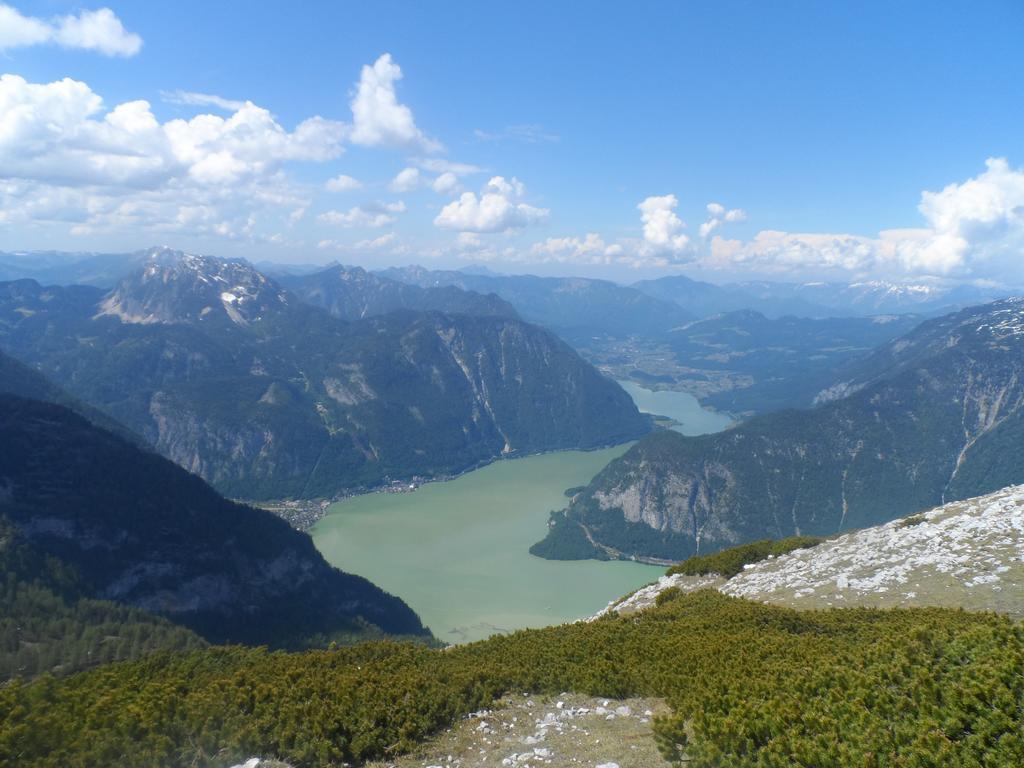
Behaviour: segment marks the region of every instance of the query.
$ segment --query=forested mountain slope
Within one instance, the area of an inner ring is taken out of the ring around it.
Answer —
[[[536,551],[550,557],[630,555],[677,559],[751,540],[801,534],[829,534],[869,526],[947,501],[965,498],[1024,481],[1024,362],[1024,300],[1012,299],[969,309],[928,322],[881,351],[856,392],[812,410],[779,412],[758,417],[722,434],[692,438],[669,432],[650,435],[604,469],[572,502],[564,514],[556,515],[547,540]]]
[[[419,619],[406,604],[363,579],[329,567],[306,534],[299,533],[271,513],[224,500],[203,481],[162,458],[97,427],[62,406],[0,394],[0,520],[6,532],[2,553],[15,564],[6,574],[17,581],[42,580],[42,586],[66,599],[90,598],[112,601],[167,617],[213,641],[299,646],[328,637],[351,639],[378,630],[398,634],[425,634]]]
[[[143,445],[143,440],[102,411],[81,401],[54,384],[40,373],[8,355],[0,351],[0,394],[11,394],[61,405],[73,411],[99,427],[115,433],[133,442]]]
[[[208,480],[223,493],[240,498],[319,497],[395,479],[457,472],[500,456],[564,448],[590,448],[635,438],[650,429],[627,394],[550,333],[514,318],[401,311],[350,323],[304,303],[245,262],[159,251],[139,270],[108,293],[90,287],[43,287],[31,280],[0,284],[0,347],[42,371],[75,396],[102,409],[148,440],[159,452]]]

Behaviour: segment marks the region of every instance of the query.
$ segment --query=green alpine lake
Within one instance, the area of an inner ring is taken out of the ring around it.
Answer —
[[[408,602],[439,639],[455,643],[474,641],[495,633],[562,623],[591,615],[615,599],[659,578],[665,568],[631,562],[551,561],[529,555],[529,547],[544,537],[549,512],[566,506],[565,489],[587,484],[609,461],[625,452],[630,443],[595,451],[565,451],[498,461],[450,480],[428,483],[408,492],[380,492],[357,496],[335,503],[311,531],[314,541],[329,562],[351,573],[361,575]],[[731,423],[727,416],[703,409],[693,396],[683,392],[652,392],[629,382],[620,382],[642,411],[672,417],[685,435],[720,431]]]
[[[568,451],[498,461],[448,481],[427,483],[410,492],[365,494],[334,503],[312,531],[314,541],[328,561],[349,572],[361,575],[407,601],[440,640],[457,643],[481,639],[495,633],[568,622],[593,614],[611,601],[662,576],[665,568],[629,562],[549,561],[530,555],[527,549],[544,536],[549,512],[566,506],[565,489],[585,484],[612,459],[622,454],[630,444],[596,451]]]
[[[642,412],[672,418],[678,424],[671,428],[685,435],[692,436],[719,432],[730,426],[732,420],[728,415],[703,408],[694,396],[686,392],[663,390],[654,391],[644,388],[632,381],[620,380],[619,384],[632,398],[638,409]]]

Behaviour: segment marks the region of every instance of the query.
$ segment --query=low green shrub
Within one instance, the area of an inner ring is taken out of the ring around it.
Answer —
[[[662,754],[694,768],[760,768],[798,766],[987,766],[1024,766],[1024,631],[1005,617],[941,609],[794,611],[702,591],[680,595],[643,613],[514,634],[444,651],[409,644],[375,643],[332,651],[288,653],[232,646],[153,655],[140,660],[109,665],[58,681],[50,677],[0,688],[0,765],[39,768],[106,766],[228,766],[254,755],[280,758],[293,765],[331,767],[389,758],[511,690],[556,694],[562,690],[609,697],[639,695],[665,697],[674,712],[653,725]]]
[[[695,555],[671,567],[668,571],[669,575],[679,574],[690,575],[708,575],[715,574],[730,578],[743,571],[744,566],[799,549],[809,548],[820,544],[824,539],[819,537],[805,536],[794,536],[778,540],[765,539],[722,550],[708,555]]]

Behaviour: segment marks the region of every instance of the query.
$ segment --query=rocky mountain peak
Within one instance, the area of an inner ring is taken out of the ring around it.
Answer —
[[[127,323],[187,323],[198,322],[209,324],[225,320],[238,325],[247,325],[281,308],[289,302],[289,294],[243,259],[227,259],[188,253],[167,248],[149,249],[146,260],[141,268],[121,281],[101,302],[98,314],[115,316]]]

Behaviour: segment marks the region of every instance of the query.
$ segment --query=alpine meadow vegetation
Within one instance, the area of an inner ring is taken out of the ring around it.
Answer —
[[[47,676],[27,684],[16,682],[0,689],[0,764],[39,768],[102,766],[225,766],[252,755],[275,756],[293,765],[331,767],[393,756],[512,690],[548,693],[567,691],[605,697],[656,696],[665,698],[673,713],[654,722],[654,736],[664,757],[694,768],[761,768],[791,766],[1014,766],[1024,763],[1024,631],[1008,618],[946,609],[793,611],[702,591],[677,597],[639,614],[514,633],[446,651],[387,641],[334,650],[292,653],[237,647],[158,653],[139,660],[109,665],[60,680]]]

